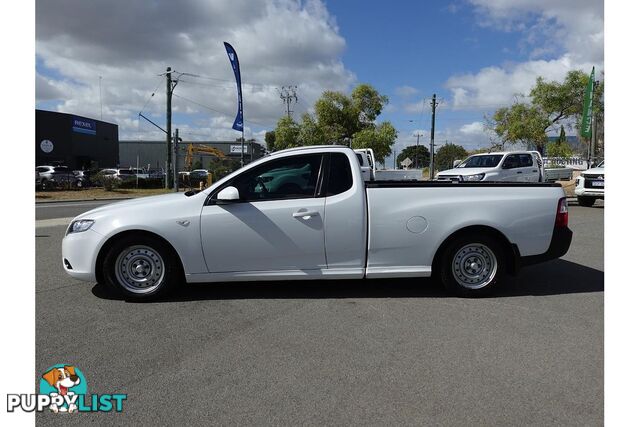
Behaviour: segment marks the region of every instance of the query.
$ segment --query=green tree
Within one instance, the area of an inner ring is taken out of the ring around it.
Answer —
[[[328,144],[329,142],[326,138],[325,134],[322,129],[313,117],[313,116],[308,113],[303,113],[300,128],[300,140],[302,145],[319,145]]]
[[[547,82],[542,77],[538,77],[534,86],[529,93],[531,103],[516,102],[511,106],[498,109],[494,114],[492,118],[491,126],[499,137],[506,143],[518,143],[533,144],[537,150],[542,152],[547,142],[547,134],[556,126],[561,123],[566,123],[573,119],[578,123],[582,110],[584,89],[590,76],[580,70],[572,70],[567,73],[563,82]],[[598,112],[602,110],[602,92],[605,85],[601,84],[596,92],[594,109]]]
[[[411,145],[404,148],[398,156],[396,160],[398,168],[402,168],[401,163],[408,157],[412,162],[409,168],[414,168],[418,169],[430,166],[429,165],[430,159],[429,151],[426,146],[422,145]]]
[[[361,148],[370,148],[373,150],[375,157],[379,163],[382,163],[391,153],[394,142],[397,138],[397,132],[390,122],[386,121],[376,126],[364,129],[354,134],[352,142],[352,148],[356,149]]]
[[[287,116],[283,116],[278,122],[276,126],[274,148],[276,150],[281,150],[301,145],[299,140],[300,126],[291,118]]]
[[[434,161],[436,169],[440,171],[452,168],[454,160],[464,160],[468,155],[467,151],[462,146],[451,143],[446,143],[437,150]]]
[[[547,144],[545,155],[549,157],[560,158],[567,158],[572,156],[572,150],[569,144],[568,144],[564,128],[561,124],[561,129],[560,134],[556,141]]]
[[[266,148],[269,152],[274,151],[275,144],[276,138],[275,131],[267,131],[265,134],[265,138]]]
[[[372,148],[377,159],[381,161],[391,153],[391,148],[397,137],[397,131],[388,120],[377,125],[376,120],[388,102],[388,98],[378,93],[371,85],[361,84],[354,88],[350,95],[334,91],[325,91],[315,103],[313,114],[304,113],[299,124],[289,117],[284,117],[279,120],[275,130],[275,139],[273,143],[273,151],[291,147],[305,145],[339,144],[350,145],[354,148]],[[268,147],[270,142],[264,136]]]

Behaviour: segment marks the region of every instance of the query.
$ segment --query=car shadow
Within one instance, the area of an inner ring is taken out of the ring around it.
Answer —
[[[169,295],[152,302],[174,302],[208,300],[273,299],[325,299],[348,298],[438,298],[454,296],[445,290],[438,279],[406,278],[408,279],[379,279],[357,280],[243,282],[202,284],[192,284],[181,287]],[[533,295],[555,295],[604,291],[604,273],[599,270],[561,259],[534,266],[523,268],[518,277],[508,277],[504,284],[490,298],[500,298]],[[96,283],[91,291],[97,298],[113,300],[127,300]]]

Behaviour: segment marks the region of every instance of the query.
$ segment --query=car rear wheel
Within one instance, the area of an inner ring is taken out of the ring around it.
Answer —
[[[580,206],[587,207],[592,207],[595,203],[596,199],[592,197],[578,197],[578,203]]]
[[[151,300],[166,294],[181,281],[180,270],[176,260],[176,256],[166,244],[158,239],[143,235],[130,235],[116,242],[108,251],[103,266],[103,276],[107,284],[118,293],[130,299],[141,300]]]
[[[486,295],[495,289],[502,281],[506,268],[506,259],[502,245],[495,241],[493,237],[484,233],[471,233],[454,238],[448,245],[444,251],[440,265],[440,278],[447,289],[461,296],[481,296]]]

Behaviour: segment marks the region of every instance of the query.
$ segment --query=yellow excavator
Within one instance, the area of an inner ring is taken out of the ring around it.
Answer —
[[[199,154],[217,157],[221,159],[227,158],[221,150],[214,147],[209,146],[200,144],[195,144],[190,143],[187,147],[185,158],[185,171],[191,171],[192,167],[193,158],[194,154],[198,155]],[[211,185],[212,176],[211,173],[208,173],[207,178],[207,186]]]

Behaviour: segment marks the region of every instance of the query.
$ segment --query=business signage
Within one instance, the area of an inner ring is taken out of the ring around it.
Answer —
[[[241,145],[231,145],[230,148],[230,153],[238,153],[238,154],[242,152],[242,148]],[[244,147],[244,153],[247,154],[248,152],[248,147],[246,144]]]
[[[75,132],[87,134],[92,135],[96,135],[96,122],[92,120],[84,118],[76,117],[72,117],[72,130]]]

